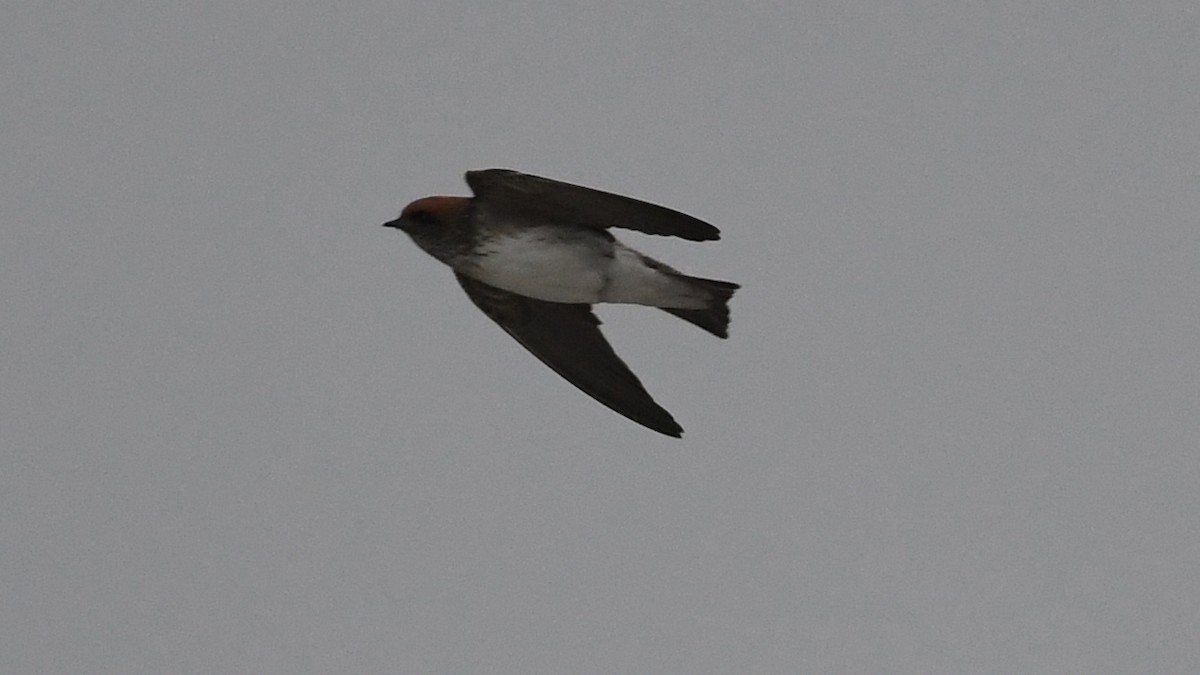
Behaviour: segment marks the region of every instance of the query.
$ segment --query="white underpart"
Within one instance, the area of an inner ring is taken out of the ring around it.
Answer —
[[[666,273],[647,264],[645,258],[635,251],[598,233],[548,227],[528,229],[488,241],[480,252],[485,253],[466,273],[483,282],[511,292],[546,301],[568,303],[625,303],[678,308],[704,308],[708,301],[707,294],[678,276]]]
[[[678,275],[665,272],[647,263],[646,258],[636,251],[618,242],[613,242],[613,257],[610,261],[608,283],[601,293],[600,301],[605,302],[638,304],[662,307],[697,309],[706,307],[709,299],[708,294]]]
[[[571,231],[551,227],[522,229],[511,234],[488,240],[477,252],[481,254],[467,272],[476,279],[499,288],[530,297],[555,302],[596,302],[606,282],[608,260],[605,256],[612,244],[599,236],[569,236]]]

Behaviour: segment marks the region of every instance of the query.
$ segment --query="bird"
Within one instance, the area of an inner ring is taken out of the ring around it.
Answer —
[[[464,177],[474,196],[431,196],[415,200],[384,226],[405,232],[419,248],[449,267],[472,302],[515,340],[570,383],[619,414],[658,433],[680,439],[684,430],[668,411],[657,403],[606,340],[592,306],[598,303],[623,303],[658,307],[722,339],[728,338],[729,300],[740,285],[729,282],[688,276],[621,243],[608,229],[613,227],[700,242],[720,239],[719,229],[698,218],[649,202],[508,169],[468,170]]]

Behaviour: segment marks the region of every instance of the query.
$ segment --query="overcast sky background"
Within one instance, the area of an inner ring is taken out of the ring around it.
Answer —
[[[1200,9],[1195,2],[480,3],[217,3],[5,3],[0,22],[0,461],[0,673],[539,672],[543,673],[1200,672]],[[692,274],[739,281],[730,340],[721,341],[660,311],[600,307],[613,346],[687,431],[682,441],[659,436],[607,410],[546,369],[472,306],[447,270],[382,223],[417,196],[466,193],[464,170],[511,167],[668,204],[718,225],[723,241],[700,244],[628,233],[625,241]]]

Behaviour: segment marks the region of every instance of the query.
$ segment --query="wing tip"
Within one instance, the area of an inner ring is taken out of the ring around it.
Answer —
[[[672,430],[662,432],[663,434],[676,439],[681,439],[683,434],[683,428],[676,425]]]
[[[699,221],[705,226],[702,228],[697,228],[699,234],[693,241],[717,241],[721,239],[719,229],[712,225],[702,221]]]
[[[651,403],[656,409],[647,412],[650,414],[633,416],[619,410],[616,410],[622,414],[645,427],[669,437],[681,438],[684,430],[676,421],[670,413],[656,404]]]

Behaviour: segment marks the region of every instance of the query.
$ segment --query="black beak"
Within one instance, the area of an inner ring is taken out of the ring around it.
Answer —
[[[383,226],[392,228],[401,229],[401,220],[402,219],[398,218],[394,220],[384,223]]]

